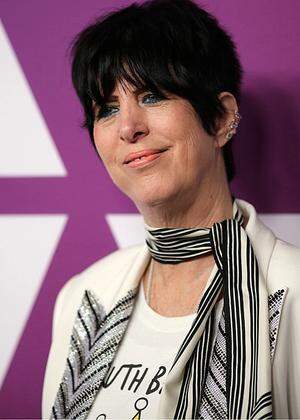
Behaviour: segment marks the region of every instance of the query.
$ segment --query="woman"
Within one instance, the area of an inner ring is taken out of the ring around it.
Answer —
[[[45,377],[43,400],[43,417],[66,418],[137,418],[300,418],[300,404],[297,394],[300,384],[298,361],[300,353],[297,306],[300,289],[300,253],[298,249],[278,239],[259,219],[252,204],[232,198],[229,183],[234,175],[230,138],[236,133],[240,118],[239,104],[242,69],[232,40],[213,17],[189,0],[154,0],[140,5],[135,4],[106,16],[80,33],[73,46],[73,83],[85,111],[85,124],[95,148],[115,184],[135,203],[145,222],[146,244],[115,252],[100,260],[67,282],[57,298],[53,324],[53,339]]]

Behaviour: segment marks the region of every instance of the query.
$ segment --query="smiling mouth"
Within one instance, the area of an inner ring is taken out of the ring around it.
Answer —
[[[134,168],[139,167],[145,166],[150,163],[159,158],[166,150],[161,150],[161,151],[145,156],[144,156],[137,158],[134,159],[127,163],[126,162],[126,166]]]

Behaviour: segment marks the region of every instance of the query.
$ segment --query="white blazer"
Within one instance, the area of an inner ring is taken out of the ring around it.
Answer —
[[[300,249],[275,237],[274,233],[261,222],[254,207],[244,200],[237,200],[238,205],[248,219],[246,229],[263,275],[266,280],[266,286],[270,296],[280,289],[285,289],[284,298],[280,304],[276,327],[273,331],[272,383],[273,405],[273,418],[300,418]],[[124,296],[129,288],[134,288],[138,283],[149,261],[150,256],[146,243],[117,251],[97,261],[82,272],[71,278],[60,291],[55,304],[53,321],[52,342],[45,374],[43,391],[42,412],[43,418],[49,418],[54,401],[65,369],[74,321],[86,290],[92,291],[100,300],[107,314],[120,297]],[[166,396],[162,394],[160,404],[160,408],[169,403]]]

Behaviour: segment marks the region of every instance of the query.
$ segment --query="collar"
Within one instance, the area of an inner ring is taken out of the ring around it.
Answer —
[[[256,211],[255,207],[245,200],[237,199],[237,204],[241,209],[244,215],[248,220],[248,222],[245,229],[253,247],[260,269],[264,278],[266,279],[268,275],[269,264],[274,248],[276,240],[276,236],[274,234],[271,229],[266,226],[259,217]]]

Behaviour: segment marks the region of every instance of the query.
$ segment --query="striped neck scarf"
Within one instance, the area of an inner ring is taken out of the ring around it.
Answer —
[[[153,258],[161,263],[175,264],[205,255],[213,254],[217,268],[217,273],[201,298],[196,317],[177,354],[169,373],[169,379],[164,392],[175,397],[176,402],[173,407],[160,407],[166,418],[182,419],[187,418],[228,418],[232,419],[243,418],[272,418],[271,371],[268,313],[268,298],[265,281],[262,277],[251,243],[243,227],[243,216],[234,199],[233,204],[233,218],[216,223],[210,228],[153,228],[145,224],[147,234],[146,243]],[[214,339],[214,326],[215,306],[222,290],[224,295],[222,316]],[[189,357],[184,366],[184,372],[178,372],[179,362],[184,356],[189,346],[193,346]]]

